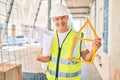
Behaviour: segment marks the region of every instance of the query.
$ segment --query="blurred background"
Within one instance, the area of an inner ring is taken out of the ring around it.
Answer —
[[[67,6],[69,11],[69,28],[76,30],[74,31],[79,31],[79,30],[86,20],[86,18],[89,18],[94,28],[98,35],[98,36],[102,38],[102,44],[101,48],[97,51],[95,58],[94,64],[89,64],[91,65],[85,64],[83,62],[82,76],[82,80],[120,80],[120,59],[119,61],[120,53],[120,48],[119,50],[120,45],[119,40],[120,42],[120,15],[119,17],[120,11],[119,12],[120,6],[120,0],[0,0],[0,80],[45,80],[45,74],[44,76],[45,71],[42,67],[42,64],[36,60],[36,58],[39,53],[39,49],[42,44],[41,45],[41,40],[43,36],[43,33],[45,29],[52,30],[55,28],[49,16],[50,12],[50,10],[54,4],[59,3],[63,4]],[[95,37],[93,33],[89,27],[89,25],[87,25],[83,31],[85,33],[85,37],[88,38],[94,39]],[[91,43],[90,43],[86,41],[88,47],[90,47]],[[14,75],[9,75],[12,74]]]

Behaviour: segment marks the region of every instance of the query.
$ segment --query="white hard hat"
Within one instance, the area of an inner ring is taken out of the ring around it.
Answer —
[[[50,12],[50,16],[51,18],[61,16],[68,15],[68,12],[67,7],[63,6],[65,5],[59,4],[58,3],[54,5]]]

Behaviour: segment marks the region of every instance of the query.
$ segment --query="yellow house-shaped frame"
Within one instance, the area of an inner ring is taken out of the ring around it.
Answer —
[[[80,40],[84,40],[88,41],[93,42],[94,40],[87,38],[79,38],[77,37],[86,26],[87,25],[89,25],[97,40],[98,36],[91,23],[89,19],[87,18],[86,22],[84,24],[76,34],[73,39],[72,42],[72,44],[69,57],[68,60],[76,62],[83,62],[89,64],[93,64],[94,63],[94,59],[96,54],[96,47],[93,48],[92,58],[91,61],[88,61],[76,59],[72,58],[73,51],[75,46],[75,43],[77,39]]]

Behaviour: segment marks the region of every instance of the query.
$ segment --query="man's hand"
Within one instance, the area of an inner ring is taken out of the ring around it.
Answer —
[[[89,49],[82,51],[82,55],[83,59],[87,61],[91,61],[92,57],[93,49],[95,46],[97,50],[100,48],[101,44],[101,38],[97,38],[99,39],[95,39],[92,45],[92,50],[91,51],[87,50]]]
[[[95,39],[93,43],[92,48],[95,47],[96,47],[97,51],[100,47],[101,45],[101,38],[97,38],[99,39]]]
[[[49,61],[50,60],[50,56],[43,56],[43,52],[42,54],[43,50],[44,49],[40,48],[40,52],[37,56],[37,60],[45,63]]]
[[[49,61],[50,60],[50,56],[44,56],[41,54],[39,54],[37,58],[37,60],[45,63]]]

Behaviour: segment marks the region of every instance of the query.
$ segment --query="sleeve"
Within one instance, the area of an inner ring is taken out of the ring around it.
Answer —
[[[39,27],[38,26],[36,30],[39,41],[39,45],[42,49],[43,47],[43,37],[44,29]]]
[[[85,41],[83,40],[81,44],[81,51],[83,51],[87,49],[88,49]]]
[[[87,49],[88,49],[86,43],[86,41],[84,40],[82,40],[81,45],[81,51],[83,51]],[[84,37],[84,33],[82,31],[82,37]]]

